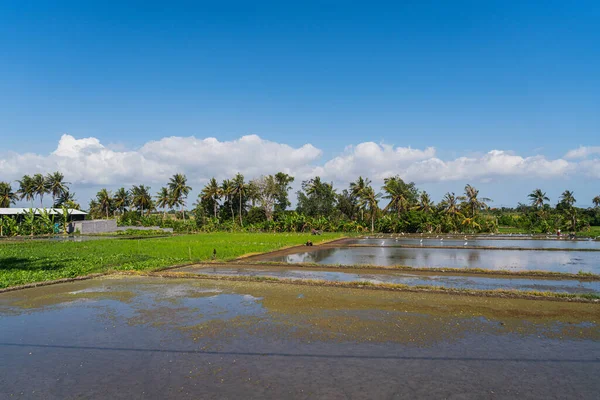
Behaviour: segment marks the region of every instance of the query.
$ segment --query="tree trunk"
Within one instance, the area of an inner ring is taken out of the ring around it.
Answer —
[[[181,208],[183,219],[184,222],[185,220],[185,212],[183,204],[182,204]]]
[[[371,220],[371,231],[373,234],[374,230],[374,214],[372,211]]]
[[[242,215],[242,194],[240,190],[239,212],[240,224],[240,226],[243,226]]]
[[[213,208],[214,210],[214,217],[216,220],[217,216],[217,205],[216,200],[215,200]]]

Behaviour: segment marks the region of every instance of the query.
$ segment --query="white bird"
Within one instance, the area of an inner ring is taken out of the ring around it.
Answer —
[[[424,242],[423,241],[423,239],[420,239],[420,243]]]
[[[467,242],[465,242],[464,245],[465,246],[469,243]]]

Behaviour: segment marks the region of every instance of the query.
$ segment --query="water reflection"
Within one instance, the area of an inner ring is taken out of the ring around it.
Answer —
[[[600,273],[600,254],[596,252],[560,251],[459,249],[403,248],[395,248],[352,247],[348,248],[324,248],[311,251],[273,257],[267,260],[272,261],[294,263],[309,262],[319,264],[338,264],[349,265],[364,264],[385,266],[400,265],[415,267],[454,268],[475,268],[495,270],[541,270],[572,273],[585,272]]]
[[[464,238],[450,237],[441,237],[435,238],[361,238],[347,240],[346,244],[358,244],[384,246],[454,246],[485,247],[520,248],[543,249],[555,248],[564,249],[595,249],[600,250],[600,241],[590,240],[573,240],[552,238],[531,240],[525,239],[488,239],[481,237],[474,238],[468,237]]]
[[[596,281],[592,282],[572,280],[557,280],[518,278],[504,278],[477,276],[422,275],[398,271],[369,271],[353,269],[337,271],[318,269],[298,269],[282,267],[221,267],[188,267],[180,270],[186,272],[222,276],[242,276],[273,277],[290,279],[319,280],[342,282],[361,282],[402,284],[414,286],[420,285],[453,288],[485,290],[506,289],[512,289],[526,291],[545,291],[569,293],[591,293],[600,294],[600,282]]]

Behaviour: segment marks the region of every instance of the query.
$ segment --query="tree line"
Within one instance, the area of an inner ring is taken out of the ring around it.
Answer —
[[[586,211],[575,206],[574,192],[564,191],[555,207],[550,206],[548,196],[539,188],[528,194],[528,204],[520,204],[514,209],[490,209],[491,199],[481,196],[475,187],[466,185],[462,194],[446,193],[440,202],[434,203],[427,192],[418,189],[414,182],[406,182],[399,176],[386,177],[380,190],[376,190],[368,178],[360,177],[339,192],[331,182],[325,182],[318,176],[301,182],[295,210],[290,210],[289,193],[295,178],[281,171],[273,175],[266,175],[247,181],[241,173],[220,182],[213,178],[202,188],[191,210],[192,218],[186,218],[188,196],[192,189],[185,175],[179,173],[172,176],[166,184],[153,194],[149,185],[135,185],[128,189],[123,187],[113,192],[102,188],[89,203],[88,211],[91,218],[109,218],[117,216],[124,224],[139,223],[172,226],[179,230],[249,229],[293,231],[311,229],[384,232],[493,232],[501,225],[520,227],[532,231],[547,232],[559,229],[580,230],[587,225],[599,223],[600,195],[593,198],[594,210]],[[55,207],[81,208],[60,171],[49,174],[25,175],[18,183],[18,190],[13,191],[9,182],[0,182],[0,206],[7,207],[19,200],[43,203],[44,196],[51,196]]]

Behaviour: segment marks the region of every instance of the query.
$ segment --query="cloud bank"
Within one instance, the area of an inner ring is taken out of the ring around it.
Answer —
[[[522,156],[507,150],[491,150],[476,156],[464,156],[452,159],[441,159],[433,147],[418,149],[371,142],[365,142],[348,146],[333,158],[323,159],[323,151],[310,144],[297,147],[263,139],[256,135],[248,135],[232,141],[220,141],[214,137],[204,138],[172,136],[148,142],[136,150],[120,150],[108,148],[96,138],[77,138],[67,134],[61,137],[55,150],[49,154],[5,152],[0,154],[0,181],[14,181],[25,174],[44,173],[60,170],[74,187],[128,186],[141,183],[153,185],[154,190],[165,184],[174,173],[184,172],[195,189],[212,177],[222,179],[240,172],[250,179],[261,175],[282,171],[296,177],[296,182],[318,175],[325,179],[345,186],[360,175],[368,177],[377,185],[387,176],[398,175],[407,180],[422,184],[459,181],[476,183],[505,181],[510,184],[515,179],[552,180],[577,178],[600,179],[600,147],[582,147],[568,151],[563,158],[551,159],[542,155]]]
[[[600,178],[600,158],[591,158],[600,154],[600,147],[582,147],[568,151],[564,158],[550,159],[542,155],[522,156],[503,150],[493,150],[475,157],[462,157],[446,160],[437,157],[435,148],[417,149],[367,142],[349,146],[339,155],[328,160],[321,160],[323,152],[311,144],[296,147],[263,139],[256,135],[248,135],[232,141],[220,141],[216,138],[168,137],[146,143],[140,149],[123,151],[110,149],[94,137],[77,139],[66,133],[61,137],[55,150],[48,155],[9,152],[0,155],[0,180],[15,180],[26,174],[59,170],[74,184],[98,185],[135,184],[142,182],[163,183],[175,172],[184,172],[192,182],[203,182],[214,176],[220,179],[242,172],[247,178],[282,171],[303,179],[318,175],[334,181],[350,181],[361,175],[379,181],[385,177],[398,174],[404,178],[419,183],[466,180],[483,181],[506,178],[524,178],[557,179],[580,174]]]

